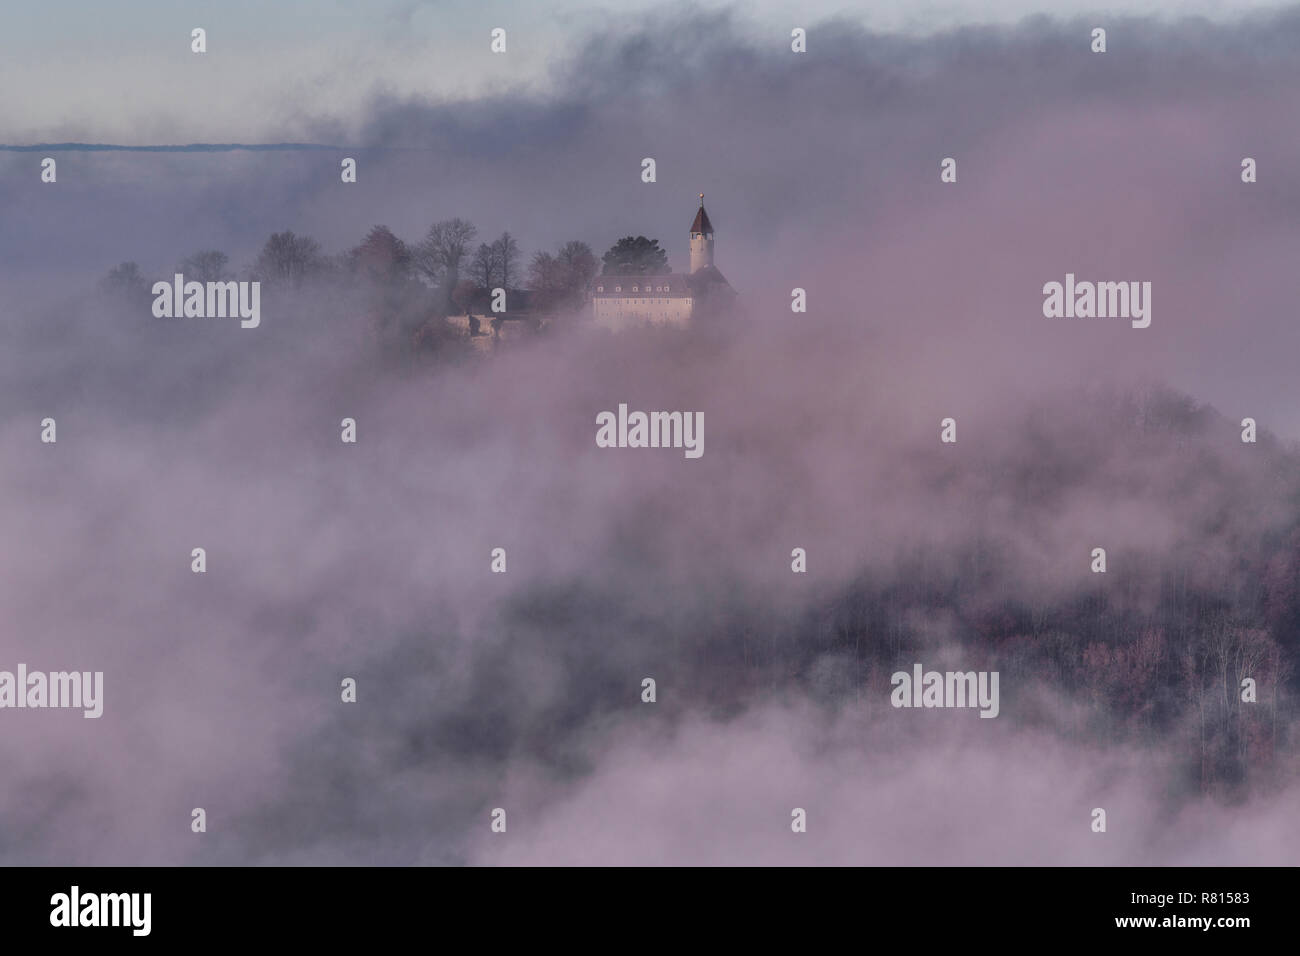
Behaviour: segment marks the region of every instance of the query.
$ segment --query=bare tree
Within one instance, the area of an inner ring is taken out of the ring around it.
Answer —
[[[105,293],[125,299],[133,299],[146,295],[150,285],[141,273],[138,264],[130,260],[120,264],[109,271],[100,282],[100,287]]]
[[[189,279],[202,282],[222,281],[231,277],[227,269],[228,258],[225,253],[215,250],[201,250],[187,257],[178,265],[178,270]]]
[[[492,254],[495,260],[496,274],[502,288],[510,289],[511,280],[518,281],[520,250],[517,242],[507,230],[496,240],[492,244]]]
[[[569,273],[567,285],[570,290],[584,290],[599,271],[599,263],[589,245],[577,240],[565,243],[560,249],[556,257]]]
[[[495,256],[492,246],[482,242],[475,252],[470,269],[470,275],[476,286],[483,289],[489,289],[493,287],[497,273]]]
[[[440,289],[444,307],[449,306],[454,292],[459,282],[461,266],[477,233],[476,227],[468,221],[460,218],[454,218],[434,223],[425,238],[416,249],[415,263],[421,274]]]
[[[540,251],[535,254],[530,263],[528,273],[529,288],[536,293],[540,299],[549,302],[555,300],[562,293],[564,281],[562,268],[556,257],[546,251]]]
[[[309,237],[297,236],[290,231],[273,234],[267,241],[257,259],[254,270],[269,281],[285,281],[297,286],[309,275],[319,270],[324,263],[319,243]]]
[[[579,241],[571,241],[562,246],[556,255],[541,251],[535,254],[529,265],[529,288],[537,294],[537,301],[545,308],[555,308],[573,305],[580,302],[588,284],[597,272],[598,264],[589,246]]]

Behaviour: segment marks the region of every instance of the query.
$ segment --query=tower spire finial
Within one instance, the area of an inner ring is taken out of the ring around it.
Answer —
[[[701,191],[701,193],[699,193],[700,203],[701,209],[703,206],[703,201],[704,195]]]

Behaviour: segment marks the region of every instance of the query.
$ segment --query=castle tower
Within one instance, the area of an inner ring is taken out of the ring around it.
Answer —
[[[700,207],[690,229],[690,272],[693,274],[708,266],[714,265],[714,237],[713,228],[703,205],[703,193],[700,193]]]

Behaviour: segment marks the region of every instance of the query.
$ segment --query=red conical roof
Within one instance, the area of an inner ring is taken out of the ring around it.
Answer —
[[[713,233],[713,228],[708,216],[704,208],[701,194],[701,204],[699,209],[690,229],[690,233]]]

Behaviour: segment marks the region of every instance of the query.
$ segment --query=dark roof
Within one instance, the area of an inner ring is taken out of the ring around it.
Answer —
[[[700,207],[690,229],[690,233],[712,233],[714,230],[707,213],[701,203]]]
[[[704,267],[688,276],[687,280],[697,296],[706,296],[712,292],[729,293],[735,294],[734,290],[724,276],[716,266],[710,265]]]

